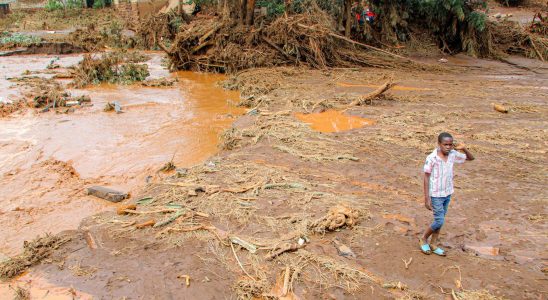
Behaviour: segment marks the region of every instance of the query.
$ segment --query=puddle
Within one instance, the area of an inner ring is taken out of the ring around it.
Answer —
[[[376,123],[372,120],[355,116],[348,116],[339,111],[333,110],[328,110],[324,112],[320,113],[302,114],[301,112],[294,115],[303,122],[308,123],[313,130],[328,133],[344,131],[363,127],[364,126]]]
[[[395,85],[397,86],[392,87],[391,90],[408,91],[430,91],[434,89],[427,88],[423,88],[407,86]],[[343,87],[364,87],[373,88],[377,89],[377,88],[381,87],[381,85],[363,84],[354,84],[350,83],[338,82],[337,85]]]
[[[21,250],[23,242],[46,232],[56,233],[68,229],[75,229],[83,218],[105,210],[116,209],[112,203],[83,194],[85,187],[92,185],[104,185],[135,193],[145,184],[147,176],[167,176],[156,172],[171,159],[177,167],[188,167],[200,163],[217,152],[218,137],[244,110],[231,104],[238,101],[240,92],[223,90],[214,84],[218,81],[224,79],[223,75],[201,74],[186,72],[170,74],[161,66],[162,55],[156,53],[148,54],[153,57],[148,63],[152,77],[168,76],[177,78],[178,82],[172,87],[154,88],[137,85],[126,86],[104,85],[69,91],[75,95],[90,94],[93,106],[78,109],[72,114],[57,114],[53,112],[38,114],[31,111],[21,115],[0,119],[0,192],[2,196],[0,210],[0,222],[5,225],[0,234],[0,253],[12,256]],[[0,69],[4,72],[0,79],[0,98],[9,100],[19,92],[5,77],[19,76],[26,70],[43,70],[55,56],[41,55],[0,57]],[[124,113],[105,113],[103,108],[107,102],[115,100],[121,103]],[[73,65],[81,56],[60,56],[58,63],[62,66]]]

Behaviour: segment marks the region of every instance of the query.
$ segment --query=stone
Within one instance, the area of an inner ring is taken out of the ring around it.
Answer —
[[[96,197],[104,199],[108,201],[116,203],[121,201],[129,197],[129,194],[109,188],[100,186],[94,186],[87,188],[87,193],[88,195],[92,195]]]
[[[472,252],[479,256],[490,257],[492,257],[499,256],[500,250],[500,249],[496,247],[486,246],[481,246],[465,245],[463,250],[467,251]]]

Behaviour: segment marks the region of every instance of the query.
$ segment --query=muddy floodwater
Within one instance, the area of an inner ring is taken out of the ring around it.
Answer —
[[[0,255],[13,255],[19,252],[24,241],[48,232],[55,233],[65,230],[77,228],[82,219],[101,211],[115,209],[115,204],[84,194],[85,188],[92,185],[108,186],[131,193],[152,180],[157,180],[168,175],[157,171],[167,162],[172,161],[178,167],[188,167],[202,162],[217,151],[218,136],[243,111],[232,104],[239,98],[239,93],[225,90],[216,86],[217,82],[224,79],[223,75],[200,74],[188,72],[169,74],[161,65],[161,54],[149,53],[151,60],[147,62],[152,78],[166,76],[178,79],[174,87],[160,88],[143,87],[139,85],[102,85],[70,91],[74,95],[86,94],[91,97],[93,106],[81,108],[72,113],[66,114],[53,112],[41,113],[32,109],[0,120],[0,221],[3,225],[0,235]],[[31,72],[45,71],[46,67],[55,56],[31,56],[0,57],[0,100],[8,102],[20,96],[20,90],[7,78],[18,77],[27,70]],[[102,111],[108,101],[117,101],[122,105],[123,113],[109,113]],[[81,56],[61,56],[58,62],[64,68],[80,61]],[[49,77],[54,75],[37,73],[32,75]]]
[[[330,110],[319,113],[305,114],[300,113],[296,114],[296,117],[303,122],[307,123],[314,130],[327,133],[344,131],[363,127],[364,126],[373,124],[375,121],[355,116],[349,116],[340,111]]]

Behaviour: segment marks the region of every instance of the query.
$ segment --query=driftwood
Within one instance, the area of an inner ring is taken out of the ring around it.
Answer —
[[[494,110],[495,110],[502,113],[507,113],[509,112],[508,108],[507,108],[502,105],[493,103],[493,106]]]
[[[301,248],[305,247],[306,244],[292,243],[284,243],[284,244],[276,249],[270,253],[265,257],[268,260],[272,260],[278,256],[286,252],[291,251],[295,251]]]
[[[354,106],[362,104],[367,101],[375,98],[387,91],[396,85],[397,84],[391,81],[388,81],[374,91],[370,93],[360,97],[349,104],[347,105],[345,110],[350,108]]]
[[[147,221],[136,225],[137,230],[138,229],[140,229],[151,226],[155,226],[154,225],[156,222],[153,220],[149,220]]]

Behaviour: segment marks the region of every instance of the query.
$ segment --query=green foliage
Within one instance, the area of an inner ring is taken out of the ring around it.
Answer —
[[[47,4],[45,5],[45,9],[48,11],[52,11],[64,9],[64,4],[59,0],[48,0]]]
[[[150,74],[148,70],[148,65],[142,64],[129,63],[120,66],[117,76],[113,78],[112,82],[117,83],[128,84],[132,83],[136,81],[144,81]]]
[[[93,4],[93,8],[103,8],[107,7],[111,5],[111,0],[95,0]]]
[[[467,22],[474,28],[479,31],[481,32],[486,28],[487,16],[483,13],[475,11],[472,11],[468,16]]]
[[[83,8],[84,6],[83,0],[66,0],[66,9],[74,9]]]
[[[260,7],[266,7],[268,16],[275,16],[282,15],[284,12],[284,1],[282,0],[276,0],[272,1],[266,0],[260,0],[256,2],[256,5]]]
[[[49,0],[46,4],[45,9],[48,11],[52,11],[66,9],[78,9],[83,7],[83,1],[81,0],[64,0],[66,1],[60,0]]]
[[[465,51],[472,55],[482,55],[489,52],[488,40],[483,40],[485,32],[487,19],[485,14],[475,9],[480,8],[486,8],[486,2],[482,0],[468,1],[470,0],[402,0],[394,1],[372,0],[374,11],[378,13],[383,34],[391,33],[386,27],[391,27],[398,39],[409,31],[409,26],[417,26],[432,33],[435,36],[439,38],[440,46],[449,51]]]
[[[41,42],[41,38],[38,37],[25,34],[17,33],[3,33],[0,37],[0,45],[5,45],[24,46],[28,46],[32,44],[36,44]]]

